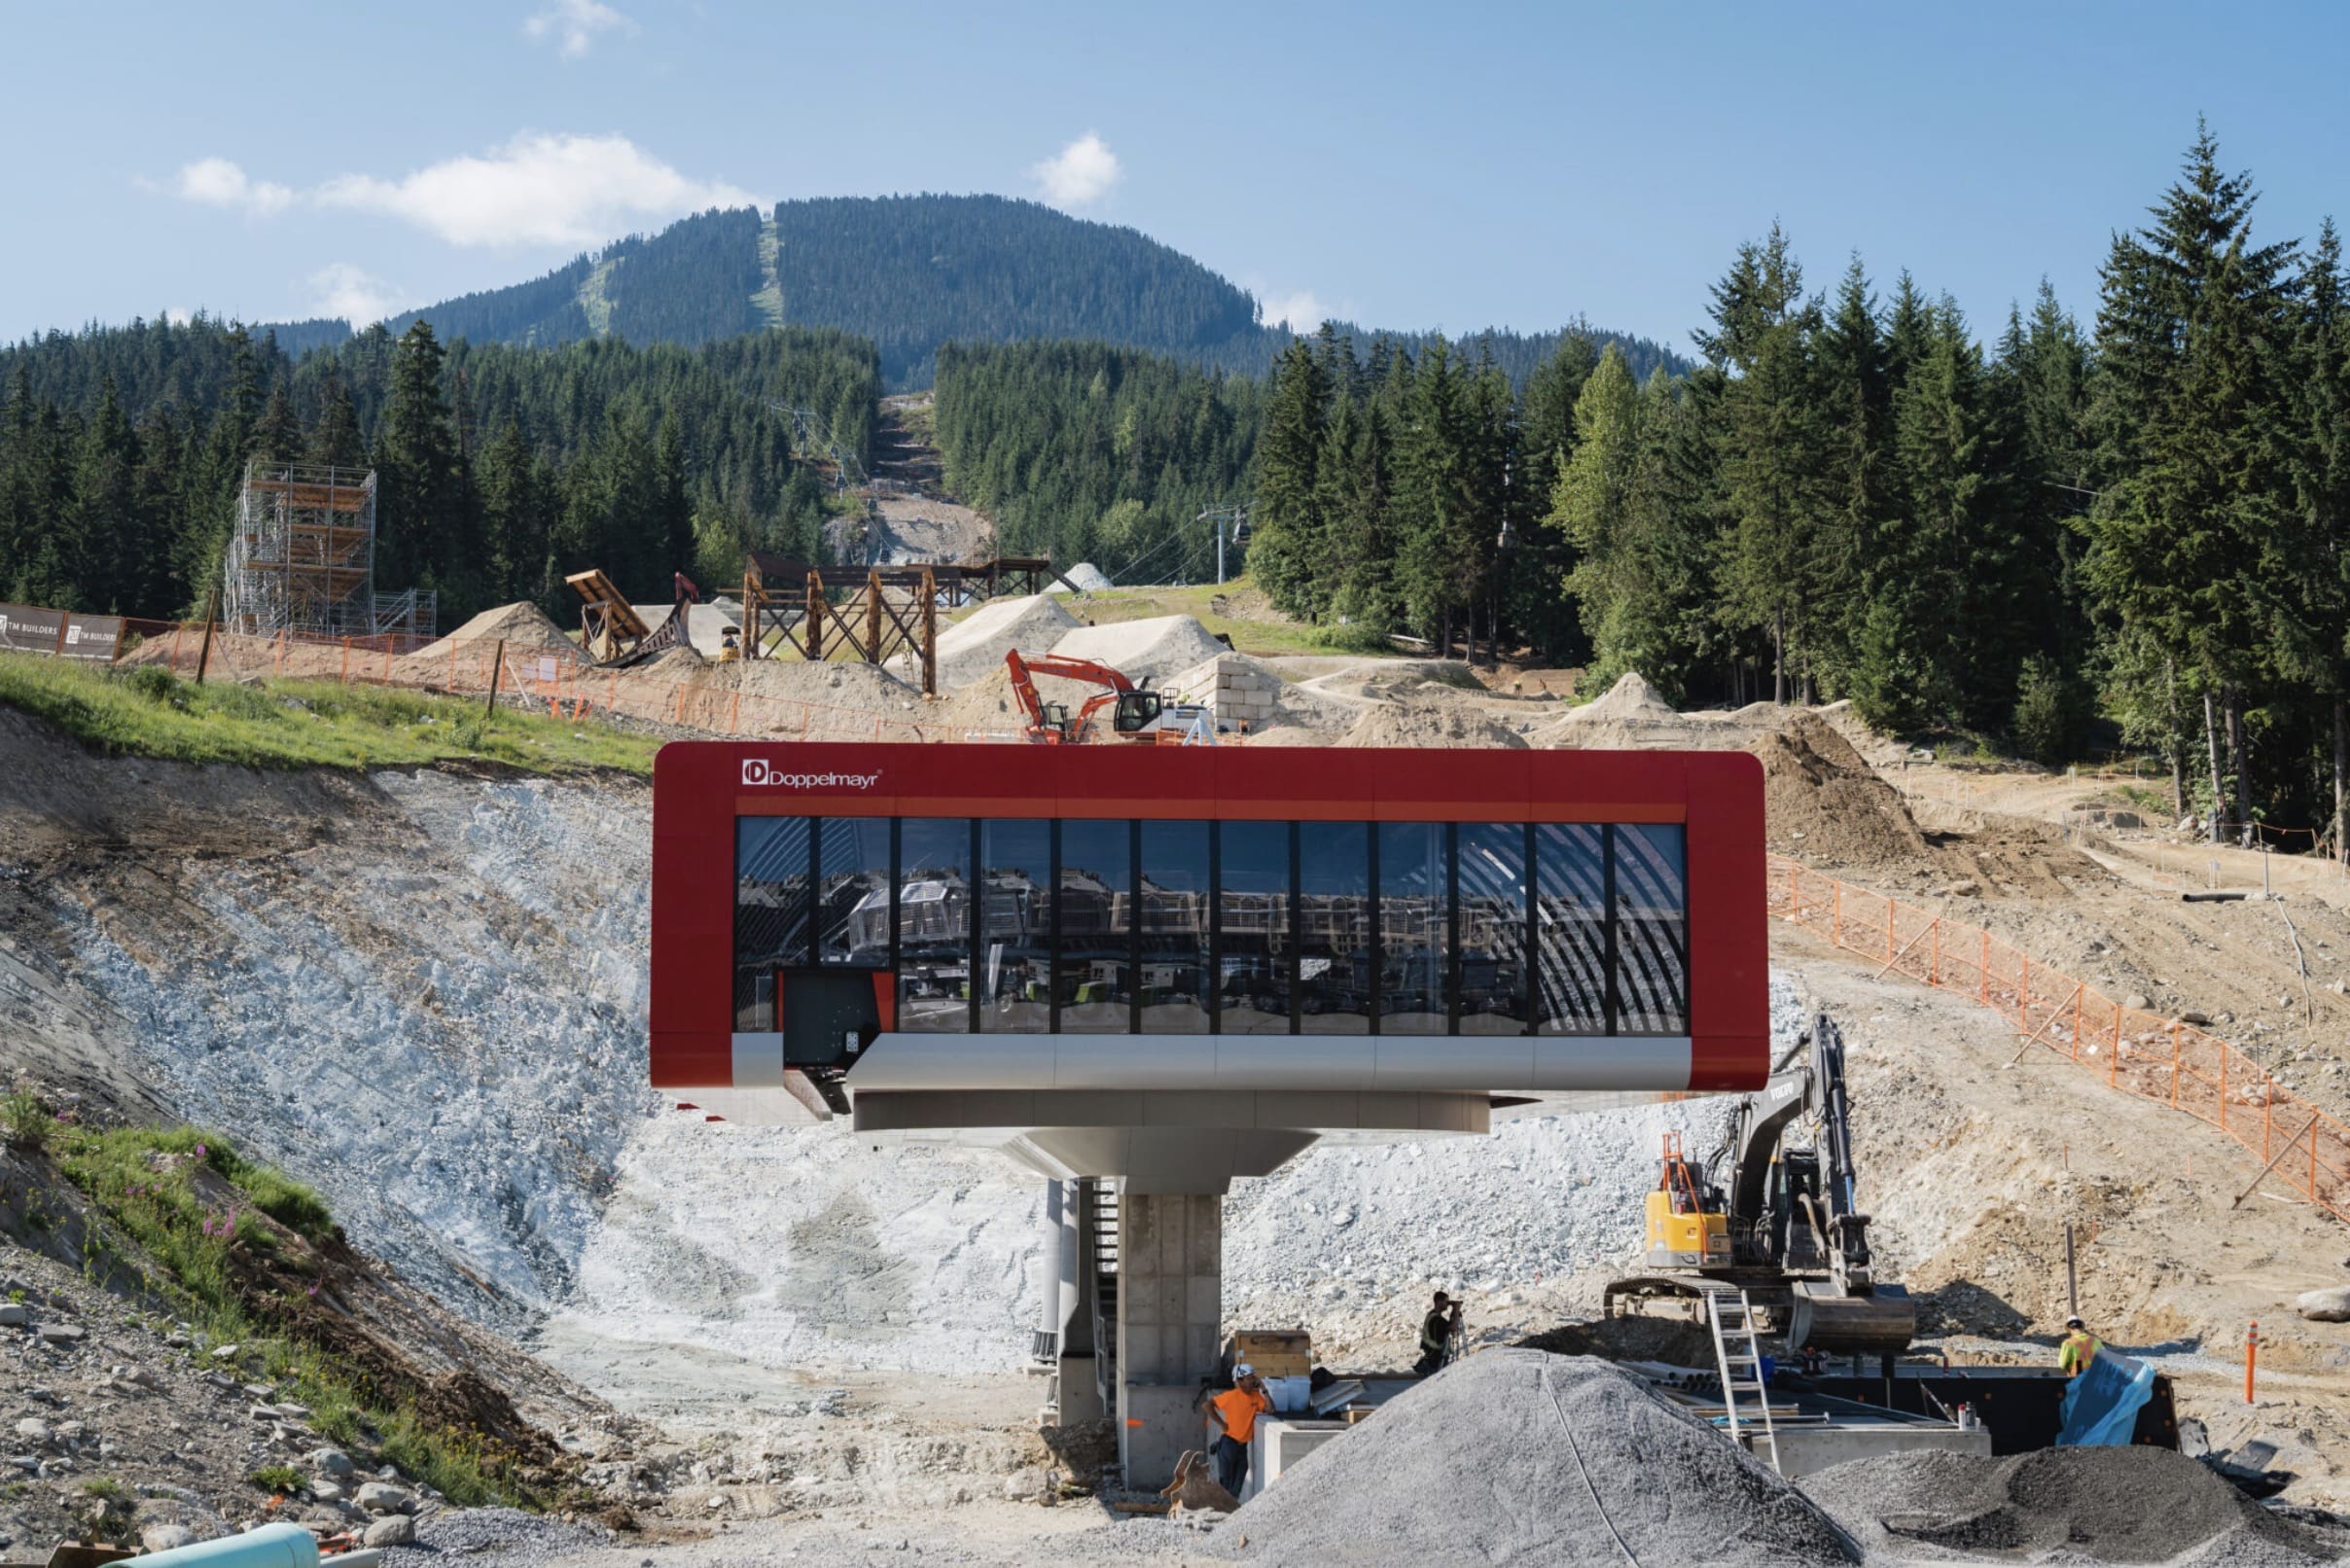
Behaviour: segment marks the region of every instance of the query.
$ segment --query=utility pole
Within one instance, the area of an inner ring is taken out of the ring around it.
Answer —
[[[1216,549],[1216,576],[1219,586],[1227,581],[1226,544],[1228,531],[1233,544],[1241,543],[1248,533],[1248,518],[1254,503],[1245,501],[1237,504],[1225,504],[1207,508],[1197,514],[1194,520],[1209,522],[1215,531]]]

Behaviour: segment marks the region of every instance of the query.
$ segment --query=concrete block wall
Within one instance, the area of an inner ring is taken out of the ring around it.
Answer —
[[[1208,703],[1219,727],[1232,731],[1261,729],[1275,719],[1282,683],[1276,675],[1238,656],[1219,656],[1169,683],[1169,689],[1187,699]]]
[[[1204,1419],[1193,1407],[1201,1380],[1216,1372],[1221,1344],[1222,1196],[1198,1194],[1122,1194],[1119,1261],[1119,1434],[1128,1485],[1157,1487],[1171,1479],[1176,1460],[1185,1449],[1203,1446]]]

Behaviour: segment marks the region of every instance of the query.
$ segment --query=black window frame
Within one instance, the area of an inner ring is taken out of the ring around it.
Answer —
[[[1144,911],[1144,840],[1147,823],[1200,822],[1206,830],[1206,975],[1201,987],[1207,1036],[1224,1034],[1225,943],[1224,817],[1127,817],[1125,822],[1128,981],[1127,1034],[1142,1036],[1146,934]],[[1048,974],[1052,977],[1046,1032],[1063,1032],[1059,975],[1064,943],[1063,823],[1062,817],[995,819],[966,816],[966,1034],[982,1034],[983,1001],[978,981],[986,906],[980,860],[987,821],[1045,821],[1048,825]],[[1541,1035],[1541,896],[1545,885],[1538,821],[1469,825],[1521,828],[1526,909],[1516,984],[1525,1036]],[[1619,838],[1625,830],[1652,825],[1581,821],[1599,830],[1603,897],[1604,1035],[1624,1035]],[[1446,1035],[1462,1034],[1460,821],[1415,819],[1391,825],[1440,828],[1445,952],[1442,969]],[[1300,934],[1303,928],[1302,819],[1231,819],[1281,823],[1287,847],[1287,944],[1279,965],[1288,992],[1288,1035],[1303,1034]],[[1380,819],[1360,818],[1368,844],[1369,1036],[1385,1034],[1385,923]],[[826,820],[872,820],[781,812],[801,822],[806,837],[807,963],[770,965],[776,970],[803,967],[877,971],[874,965],[823,957],[822,841]],[[905,816],[888,816],[887,973],[900,977],[904,968]],[[1641,1038],[1668,1038],[1689,1033],[1692,946],[1688,938],[1690,867],[1687,823],[1680,843],[1682,943],[1677,953],[1680,1029],[1640,1031]],[[735,995],[740,985],[739,937],[742,824],[757,817],[738,816],[733,839],[736,925],[729,940]],[[769,999],[769,1026],[782,1027]],[[1559,1039],[1594,1037],[1561,1032]]]

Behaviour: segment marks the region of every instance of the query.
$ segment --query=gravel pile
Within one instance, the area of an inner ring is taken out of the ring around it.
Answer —
[[[2336,1560],[2332,1543],[2311,1528],[2264,1511],[2200,1463],[2171,1449],[2132,1447],[2050,1448],[1999,1460],[1923,1451],[1850,1462],[1805,1478],[1800,1488],[1870,1552],[1916,1556],[1921,1546],[1958,1556],[2010,1553],[2035,1560],[2060,1550],[2065,1561],[2159,1564],[2200,1550],[2198,1561],[2328,1562]]]
[[[1411,1568],[1442,1562],[1836,1565],[1857,1560],[1834,1522],[1797,1490],[1710,1427],[1668,1406],[1608,1362],[1521,1350],[1495,1350],[1472,1357],[1391,1401],[1359,1431],[1309,1455],[1218,1529],[1211,1549],[1254,1563],[1387,1565]]]
[[[418,1520],[412,1547],[386,1549],[384,1555],[388,1568],[409,1568],[436,1561],[461,1559],[472,1568],[527,1568],[613,1543],[612,1533],[599,1526],[501,1507],[445,1511]]]

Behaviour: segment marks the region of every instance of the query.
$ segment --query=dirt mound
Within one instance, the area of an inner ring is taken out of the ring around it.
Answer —
[[[938,639],[938,683],[943,692],[965,687],[1001,671],[1007,651],[1016,648],[1025,655],[1042,655],[1080,624],[1050,593],[993,600],[952,626],[941,629]],[[905,659],[894,661],[901,675],[907,672]]]
[[[700,681],[711,664],[694,647],[683,645],[676,645],[662,651],[652,659],[628,667],[627,674],[669,681]]]
[[[1062,657],[1085,659],[1111,665],[1138,683],[1148,676],[1155,685],[1173,679],[1228,651],[1191,615],[1175,615],[1075,628],[1055,642],[1050,652]]]
[[[1503,1348],[1475,1355],[1393,1399],[1361,1428],[1308,1455],[1220,1527],[1209,1550],[1267,1564],[1423,1565],[1434,1562],[1587,1562],[1838,1564],[1853,1561],[1833,1522],[1792,1486],[1708,1426],[1667,1405],[1605,1361]]]
[[[446,659],[453,649],[464,650],[503,640],[512,648],[526,647],[544,649],[582,659],[581,651],[563,629],[533,603],[520,601],[482,611],[449,634],[422,649],[414,657]]]
[[[2050,1448],[1999,1460],[1927,1451],[1884,1456],[1838,1465],[1804,1479],[1800,1488],[1868,1549],[1895,1553],[1921,1544],[1952,1550],[2041,1560],[2043,1553],[2064,1552],[2064,1559],[2122,1563],[2164,1563],[2224,1537],[2229,1550],[2219,1560],[2235,1560],[2238,1550],[2258,1561],[2335,1561],[2323,1534],[2262,1511],[2205,1466],[2173,1450],[2147,1446]]]
[[[1657,722],[1678,721],[1681,716],[1639,672],[1633,671],[1623,675],[1601,696],[1564,716],[1569,722]]]
[[[898,726],[922,720],[924,704],[918,691],[873,665],[849,661],[811,663],[804,661],[758,659],[704,665],[694,683],[712,690],[740,692],[745,697],[766,699],[741,703],[735,722],[743,735],[777,735],[817,740],[910,738],[899,730],[876,731],[875,720]]]
[[[1579,749],[1713,749],[1737,742],[1734,736],[1711,717],[1682,714],[1668,704],[1637,671],[1625,673],[1603,696],[1568,712],[1535,735],[1535,744],[1545,747]]]
[[[1334,745],[1348,748],[1391,747],[1459,749],[1527,749],[1528,740],[1502,723],[1473,711],[1430,704],[1385,704],[1369,709]]]
[[[1065,593],[1073,589],[1087,593],[1110,589],[1116,587],[1112,580],[1091,562],[1081,562],[1066,569],[1047,591],[1056,593]]]
[[[1759,739],[1748,748],[1762,760],[1764,774],[1765,837],[1770,848],[1821,865],[1874,865],[1930,859],[1930,846],[1900,793],[1880,779],[1841,734],[1806,710],[1792,710],[1783,729]]]

